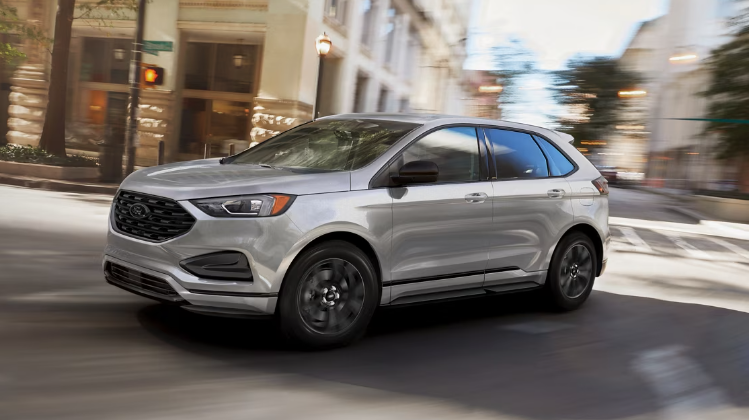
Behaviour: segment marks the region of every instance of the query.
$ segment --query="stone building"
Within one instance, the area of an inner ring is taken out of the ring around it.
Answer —
[[[470,0],[153,0],[147,5],[144,37],[152,53],[144,54],[144,62],[165,68],[164,85],[142,91],[137,165],[153,165],[159,140],[165,142],[167,162],[202,157],[205,144],[210,144],[214,155],[226,154],[231,143],[240,149],[310,119],[316,94],[318,59],[314,46],[316,37],[325,31],[333,41],[333,51],[324,61],[320,110],[322,115],[350,112],[438,112],[464,115],[466,85],[462,72]],[[130,52],[135,30],[134,13],[111,14],[105,11],[101,19],[74,19],[68,74],[67,141],[69,151],[96,153],[96,142],[107,136],[124,139],[124,123],[127,111]],[[37,145],[45,112],[50,56],[45,50],[24,45],[29,58],[2,81],[4,101],[8,94],[8,142]],[[56,0],[9,0],[22,17],[53,34]]]

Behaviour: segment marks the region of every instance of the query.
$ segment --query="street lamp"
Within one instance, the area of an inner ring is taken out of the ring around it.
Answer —
[[[330,52],[332,48],[332,42],[329,36],[324,31],[323,34],[317,37],[315,45],[319,60],[317,77],[318,77],[316,90],[315,105],[313,109],[313,120],[317,118],[319,113],[321,94],[321,89],[323,77],[323,60]]]
[[[122,61],[124,58],[125,54],[125,50],[121,48],[117,48],[113,50],[115,60],[120,61]]]

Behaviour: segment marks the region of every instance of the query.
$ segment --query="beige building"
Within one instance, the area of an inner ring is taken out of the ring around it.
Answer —
[[[648,178],[655,180],[656,184],[674,188],[705,189],[734,189],[740,176],[741,161],[716,160],[714,151],[715,139],[702,133],[705,123],[697,121],[688,121],[683,118],[705,118],[707,100],[698,94],[708,86],[711,76],[704,63],[712,50],[728,40],[729,19],[747,5],[747,1],[719,0],[672,0],[667,14],[658,20],[650,44],[652,49],[647,58],[652,74],[649,86],[649,120],[648,128],[650,132]]]
[[[165,142],[167,162],[201,157],[206,144],[210,144],[214,155],[226,154],[231,143],[240,149],[310,119],[316,94],[318,59],[314,46],[316,37],[325,31],[333,41],[333,52],[324,60],[320,110],[322,115],[350,112],[436,112],[465,115],[466,84],[462,74],[470,0],[152,0],[147,6],[144,38],[152,52],[144,55],[144,62],[165,68],[164,85],[142,92],[137,165],[153,165],[159,140]],[[95,152],[104,136],[122,139],[127,106],[130,54],[135,28],[134,15],[126,13],[118,16],[105,12],[101,19],[75,19],[68,75],[68,149]],[[13,91],[9,96],[8,142],[37,145],[44,114],[50,57],[45,51],[26,46],[29,58],[5,84]],[[11,0],[22,18],[37,23],[52,35],[57,2],[48,0]]]

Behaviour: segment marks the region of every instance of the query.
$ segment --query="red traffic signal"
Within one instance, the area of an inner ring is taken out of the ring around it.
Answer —
[[[161,67],[149,66],[144,68],[143,75],[144,86],[159,86],[163,84],[164,76],[164,69]]]

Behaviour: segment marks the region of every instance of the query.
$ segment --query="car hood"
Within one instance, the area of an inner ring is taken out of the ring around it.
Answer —
[[[134,172],[123,181],[120,188],[126,190],[135,191],[180,200],[247,194],[270,193],[279,193],[299,195],[346,191],[350,190],[350,172],[308,173],[283,169],[270,168],[247,164],[220,164],[219,159],[206,159],[145,168]]]

